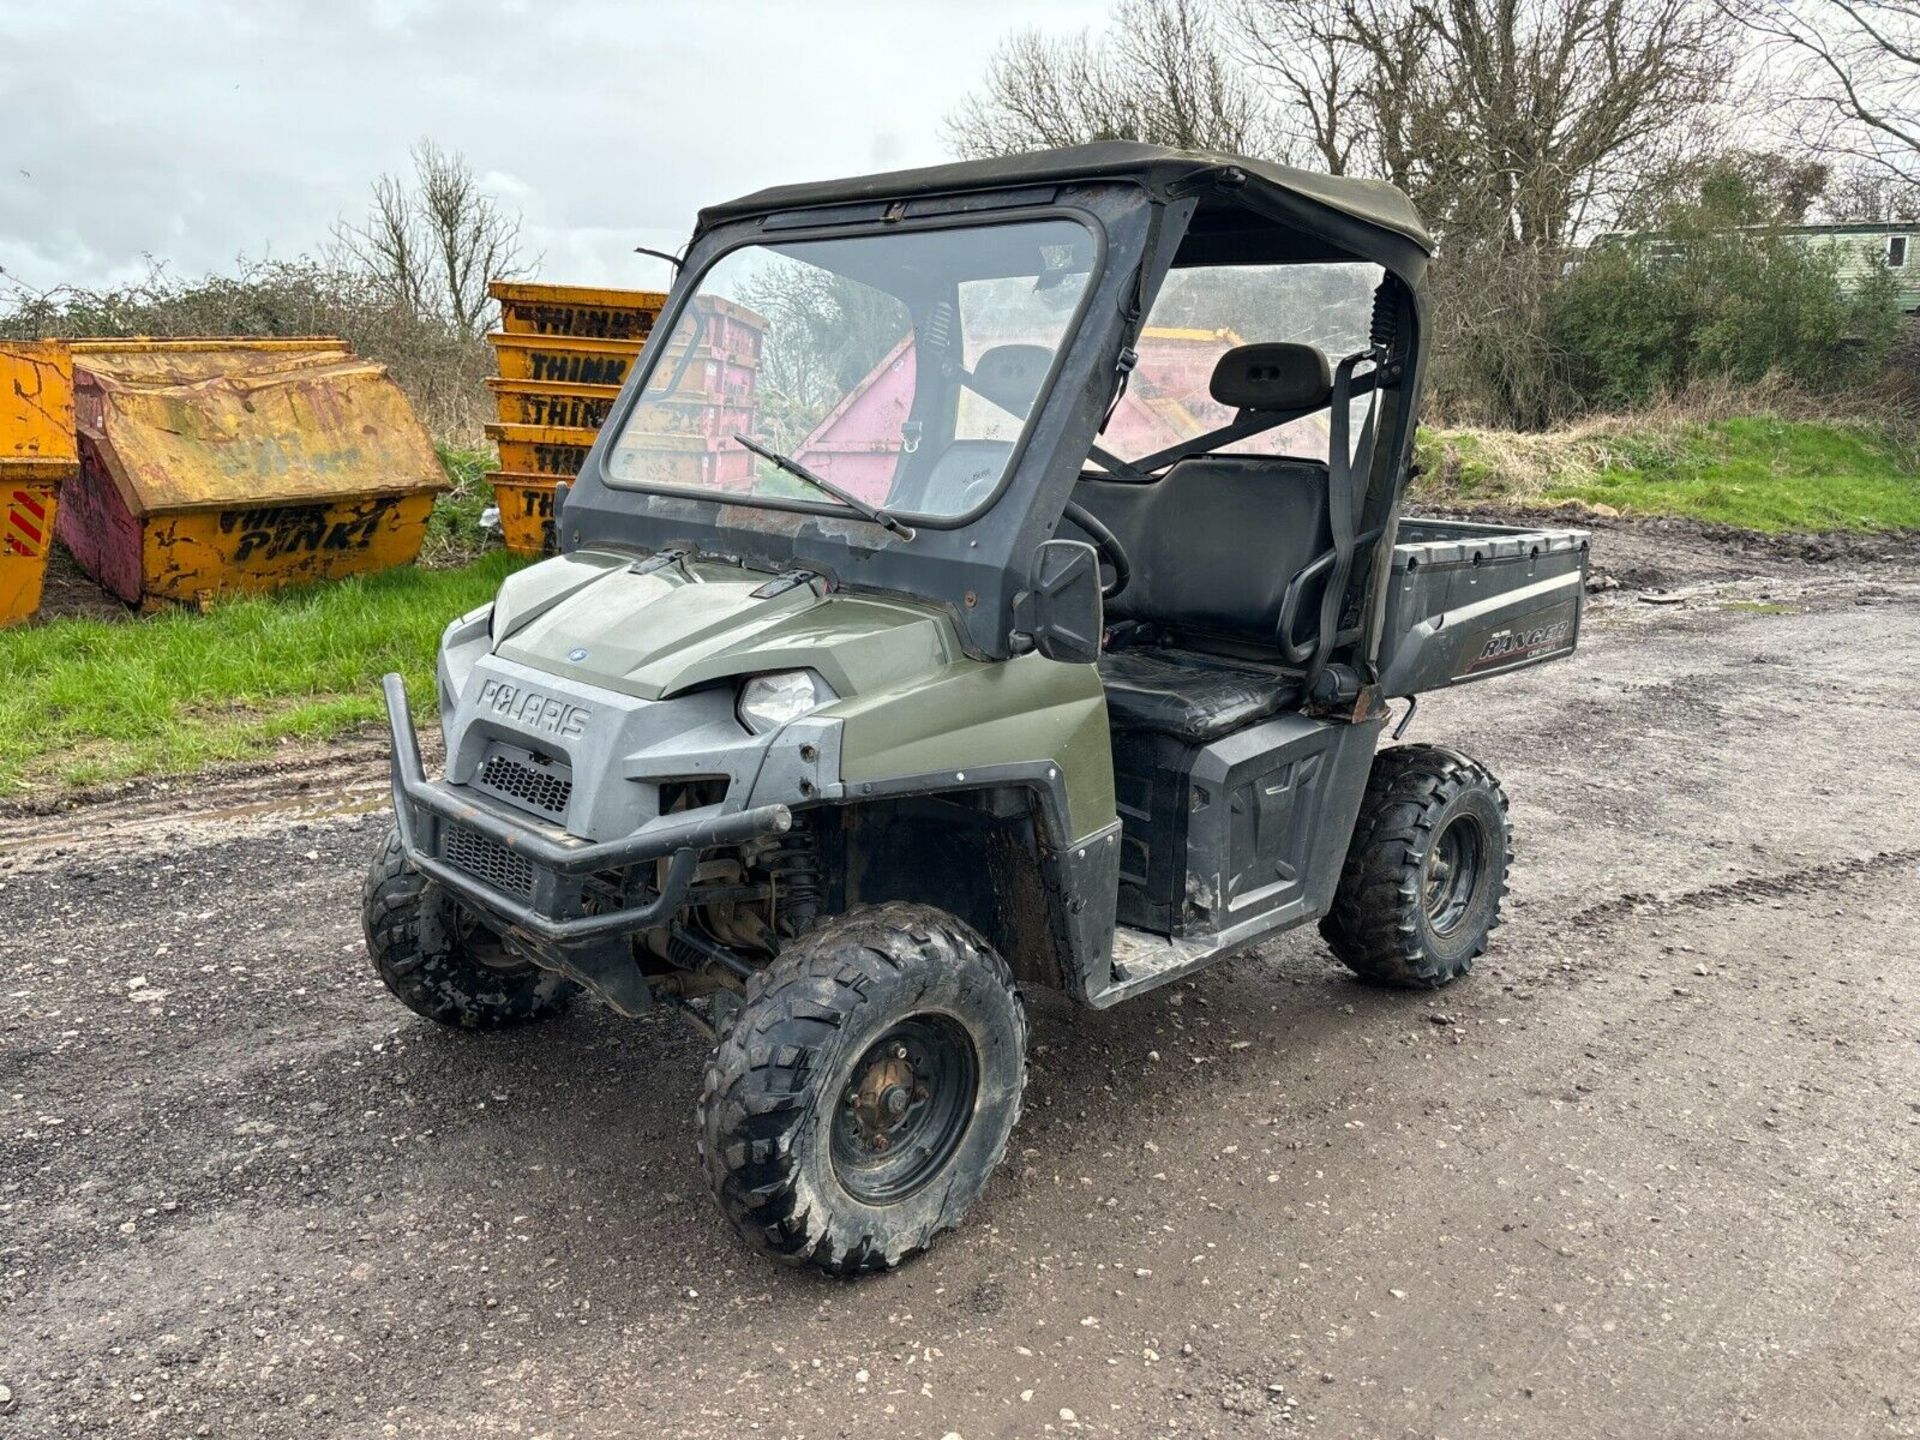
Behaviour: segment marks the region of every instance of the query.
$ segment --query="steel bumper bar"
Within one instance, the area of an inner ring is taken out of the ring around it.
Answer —
[[[701,850],[790,829],[791,810],[780,804],[684,821],[659,821],[620,839],[597,843],[557,841],[533,828],[473,805],[452,788],[425,778],[402,677],[390,672],[382,681],[391,734],[391,777],[398,835],[409,863],[447,889],[541,941],[554,946],[573,946],[653,927],[671,917],[685,901]],[[442,860],[431,838],[441,820],[467,827],[528,861],[535,879],[531,904],[507,895]],[[562,880],[628,867],[670,856],[667,873],[655,897],[644,904],[606,913],[563,915]],[[422,844],[422,811],[427,842]]]

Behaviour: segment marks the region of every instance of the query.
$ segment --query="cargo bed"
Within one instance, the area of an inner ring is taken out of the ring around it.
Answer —
[[[1590,532],[1572,528],[1524,528],[1468,521],[1410,518],[1401,521],[1393,554],[1378,666],[1383,694],[1398,697],[1477,680],[1565,657],[1575,648],[1583,614]]]

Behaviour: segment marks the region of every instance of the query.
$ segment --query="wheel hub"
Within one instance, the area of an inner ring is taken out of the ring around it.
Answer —
[[[1456,928],[1469,909],[1480,884],[1485,848],[1481,828],[1470,815],[1459,814],[1449,821],[1431,843],[1422,895],[1427,918],[1437,934],[1446,935]]]
[[[851,1114],[854,1142],[873,1152],[886,1152],[911,1134],[919,1117],[914,1113],[916,1105],[925,1106],[932,1098],[928,1087],[919,1081],[912,1053],[904,1043],[895,1042],[884,1047],[884,1052],[877,1060],[869,1056],[856,1071],[854,1080],[845,1093],[844,1104]]]
[[[903,1199],[928,1182],[952,1157],[971,1117],[978,1083],[978,1060],[969,1037],[953,1022],[942,1016],[920,1016],[897,1024],[861,1056],[851,1071],[833,1121],[831,1147],[835,1171],[850,1193],[869,1204],[884,1204]]]

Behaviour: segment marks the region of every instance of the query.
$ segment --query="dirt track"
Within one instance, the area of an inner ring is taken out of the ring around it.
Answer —
[[[0,1419],[0,1436],[983,1436],[1088,1435],[1567,1436],[1920,1436],[1920,839],[1920,573],[1897,562],[1821,564],[1619,527],[1602,533],[1597,558],[1628,586],[1602,597],[1576,662],[1428,701],[1413,731],[1486,758],[1510,788],[1522,846],[1510,921],[1474,978],[1437,998],[1376,992],[1347,980],[1309,934],[1096,1017],[1038,1001],[1029,1107],[1005,1169],[968,1225],[901,1273],[849,1285],[767,1268],[745,1255],[707,1201],[689,1154],[701,1045],[672,1018],[632,1024],[586,1008],[547,1028],[481,1040],[438,1033],[389,1002],[367,971],[357,931],[357,877],[382,825],[371,757],[127,796],[115,805],[0,819]],[[1679,589],[1683,604],[1643,603],[1646,585]]]

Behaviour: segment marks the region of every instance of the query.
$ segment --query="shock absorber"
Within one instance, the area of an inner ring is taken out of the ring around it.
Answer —
[[[1374,293],[1370,324],[1370,345],[1384,355],[1392,351],[1396,337],[1399,303],[1398,296],[1392,288],[1394,282],[1384,278]]]
[[[791,937],[804,933],[818,919],[824,891],[824,874],[818,837],[809,816],[796,815],[793,827],[779,838],[761,863],[774,881],[777,929]]]

